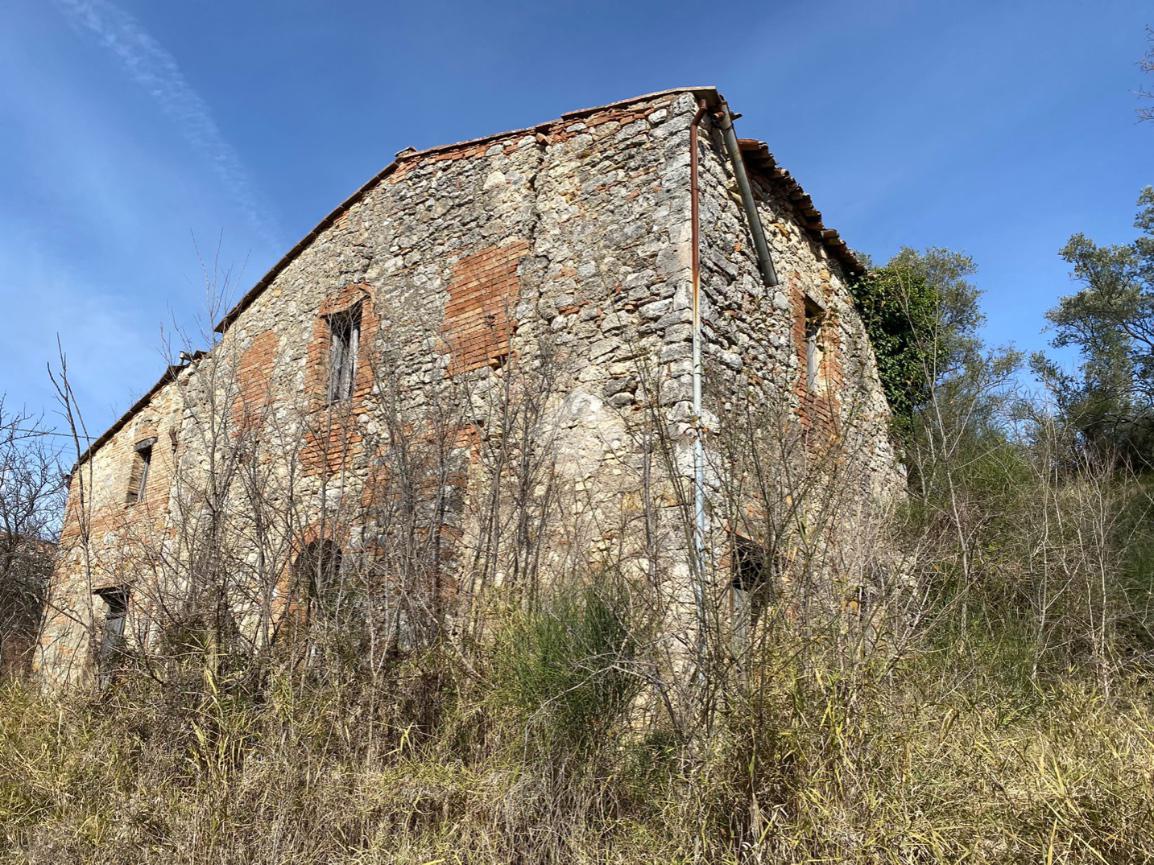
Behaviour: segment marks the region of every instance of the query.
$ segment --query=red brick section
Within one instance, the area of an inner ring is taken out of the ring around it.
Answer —
[[[454,266],[442,332],[450,348],[449,375],[457,375],[489,365],[496,365],[508,354],[511,337],[515,329],[513,314],[520,290],[518,266],[530,248],[527,241],[519,239],[500,246],[492,247],[463,258]]]
[[[270,617],[274,625],[276,635],[284,634],[290,638],[294,629],[307,624],[308,599],[305,586],[299,584],[297,569],[297,560],[307,547],[314,542],[326,540],[332,542],[344,553],[348,551],[350,539],[347,526],[336,531],[334,525],[311,522],[303,527],[291,542],[290,553],[281,564],[270,606]]]
[[[232,418],[234,425],[241,429],[257,429],[263,425],[264,414],[270,399],[270,384],[279,344],[279,336],[271,329],[255,336],[240,357],[237,369],[238,395],[232,407]]]
[[[61,532],[61,546],[77,540],[81,535],[80,515],[77,510],[81,504],[80,489],[82,473],[85,497],[89,504],[97,497],[102,504],[90,508],[88,515],[91,538],[99,538],[109,531],[128,531],[147,537],[162,532],[167,514],[175,460],[175,450],[170,436],[159,436],[155,424],[148,424],[120,431],[98,451],[100,460],[111,460],[116,474],[112,487],[95,492],[90,486],[89,466],[86,462],[73,474]],[[148,438],[155,438],[143,497],[140,501],[125,502],[137,459],[136,444]]]
[[[840,433],[840,401],[838,397],[842,384],[838,322],[832,310],[827,310],[822,323],[821,334],[823,353],[817,385],[813,391],[808,387],[806,349],[806,311],[805,294],[801,286],[800,275],[795,272],[790,280],[790,297],[792,309],[792,338],[798,361],[798,374],[794,388],[798,399],[800,420],[806,433],[806,442],[811,447],[832,444]]]
[[[373,385],[372,347],[379,329],[379,318],[374,308],[372,287],[358,283],[347,285],[331,293],[321,306],[315,319],[307,356],[306,393],[310,408],[308,421],[310,426],[300,453],[302,470],[308,475],[334,474],[346,467],[360,453],[362,440],[358,418],[368,410],[367,401]],[[331,333],[327,316],[349,309],[359,303],[361,308],[360,335],[352,396],[348,401],[328,405],[327,398]]]

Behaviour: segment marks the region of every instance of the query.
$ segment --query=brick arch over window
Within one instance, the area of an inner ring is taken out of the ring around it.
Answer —
[[[367,284],[357,283],[348,285],[329,293],[314,317],[307,358],[306,388],[313,409],[324,407],[328,400],[329,365],[332,345],[332,320],[359,310],[361,338],[358,346],[356,375],[351,394],[354,403],[361,402],[372,386],[372,373],[369,353],[372,342],[379,329],[379,319],[375,309],[373,288]]]
[[[312,584],[306,579],[310,562],[316,563],[315,554],[321,550],[336,550],[343,564],[349,544],[349,537],[346,531],[334,531],[333,526],[317,522],[307,525],[292,540],[286,554],[279,564],[275,588],[271,602],[271,621],[274,640],[278,631],[307,621],[312,603],[312,590],[322,586]]]

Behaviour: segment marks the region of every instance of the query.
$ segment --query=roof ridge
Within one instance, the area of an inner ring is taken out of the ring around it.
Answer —
[[[324,230],[331,226],[339,216],[359,201],[367,193],[397,169],[399,165],[429,155],[477,145],[515,135],[521,135],[547,128],[592,114],[678,93],[692,93],[696,96],[716,100],[719,96],[717,89],[711,86],[674,88],[635,96],[598,106],[575,110],[532,126],[495,133],[490,135],[419,150],[401,150],[392,161],[344,200],[274,264],[267,273],[242,296],[214,327],[215,332],[223,333],[273,279],[278,275]]]
[[[756,139],[737,139],[744,159],[754,171],[762,174],[772,181],[776,181],[785,187],[787,198],[802,217],[806,229],[828,248],[854,274],[864,273],[866,268],[841,237],[837,230],[825,226],[822,214],[814,205],[811,197],[789,171],[780,166],[766,142]]]

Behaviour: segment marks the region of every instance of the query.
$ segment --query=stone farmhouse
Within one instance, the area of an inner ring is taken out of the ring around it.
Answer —
[[[449,630],[484,591],[612,567],[639,578],[656,575],[692,631],[744,590],[765,565],[749,566],[751,551],[769,542],[756,528],[757,505],[722,503],[723,488],[735,478],[724,436],[740,417],[757,417],[758,433],[780,432],[803,463],[823,466],[859,518],[884,504],[903,484],[888,433],[890,416],[865,330],[849,289],[863,266],[762,142],[737,138],[729,105],[713,87],[673,89],[570,113],[536,126],[421,151],[406,150],[319,223],[219,320],[207,351],[190,351],[80,457],[71,475],[70,499],[37,666],[43,678],[63,682],[93,681],[118,651],[139,651],[216,617],[216,630],[253,645],[270,645],[330,604],[328,583],[357,577],[359,614],[385,617],[392,652],[405,647],[428,620]]]

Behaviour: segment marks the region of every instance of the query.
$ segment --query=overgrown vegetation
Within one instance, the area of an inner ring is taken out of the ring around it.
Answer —
[[[38,694],[16,683],[0,690],[0,862],[204,863],[1056,862],[1145,863],[1154,860],[1154,483],[1130,439],[1103,438],[1085,423],[1087,400],[1120,395],[1096,370],[1124,355],[1125,400],[1114,399],[1110,410],[1140,422],[1153,370],[1140,335],[1150,326],[1148,238],[1126,251],[1074,240],[1066,253],[1087,287],[1053,312],[1059,340],[1085,352],[1078,385],[1048,367],[1057,403],[1022,399],[1013,388],[1020,359],[1013,351],[990,349],[978,340],[977,292],[969,259],[944,250],[905,251],[858,287],[890,397],[898,411],[909,498],[892,511],[858,512],[836,473],[861,456],[849,450],[813,467],[782,417],[758,406],[741,407],[725,424],[714,507],[738,526],[752,495],[765,585],[743,587],[740,599],[723,565],[708,588],[704,616],[694,639],[677,646],[674,627],[684,573],[670,569],[657,530],[669,512],[691,519],[664,425],[644,426],[634,445],[647,453],[646,474],[637,482],[643,550],[596,548],[554,565],[551,579],[541,577],[548,551],[576,549],[582,503],[554,488],[547,364],[494,375],[484,391],[436,402],[427,394],[421,410],[444,419],[437,435],[414,427],[387,364],[375,371],[393,436],[378,456],[392,483],[325,519],[378,531],[372,549],[347,549],[338,567],[321,552],[295,586],[307,614],[292,618],[276,642],[246,639],[234,606],[261,605],[292,552],[274,529],[301,521],[293,498],[275,497],[278,477],[241,433],[206,431],[218,468],[209,485],[187,488],[180,560],[148,558],[148,569],[178,568],[192,590],[150,624],[159,633],[147,651],[127,652],[114,683],[99,693]],[[475,531],[471,560],[455,563],[470,580],[447,613],[444,592],[427,589],[446,567],[438,527],[459,468],[459,454],[446,445],[480,401],[493,421],[478,436],[480,488],[493,491],[470,518]],[[209,392],[231,406],[226,367]],[[241,526],[263,555],[234,544]]]
[[[39,419],[23,411],[8,411],[0,395],[0,679],[22,677],[30,670],[33,650],[39,633],[55,551],[55,523],[59,517],[62,489],[56,449],[47,444],[47,435]]]
[[[1101,453],[1114,454],[1145,472],[1154,467],[1154,188],[1147,187],[1140,196],[1135,226],[1141,233],[1133,243],[1101,246],[1082,234],[1074,235],[1061,252],[1084,287],[1078,293],[1064,298],[1048,315],[1056,330],[1055,346],[1075,348],[1080,353],[1080,367],[1073,375],[1043,357],[1034,358],[1034,368],[1048,385],[1063,416],[1068,419],[1083,446]]]
[[[1094,673],[1092,622],[1080,615],[1111,614],[1110,604],[1080,610],[1073,585],[1045,634],[1033,632],[1039,618],[981,617],[997,607],[991,595],[970,599],[970,628],[959,634],[965,606],[956,594],[943,593],[930,612],[939,622],[897,656],[856,658],[825,648],[812,630],[776,625],[753,659],[750,678],[724,687],[724,706],[690,744],[626,707],[628,654],[611,604],[589,592],[513,619],[484,657],[499,674],[478,679],[451,653],[430,652],[397,664],[386,683],[388,711],[368,713],[364,686],[329,680],[304,683],[278,672],[258,698],[236,680],[205,677],[177,692],[142,677],[127,678],[111,694],[59,701],[12,687],[0,695],[0,806],[10,861],[189,862],[822,861],[1145,862],[1154,851],[1150,683],[1132,663],[1108,667],[1108,690]],[[414,724],[413,701],[435,722]]]

